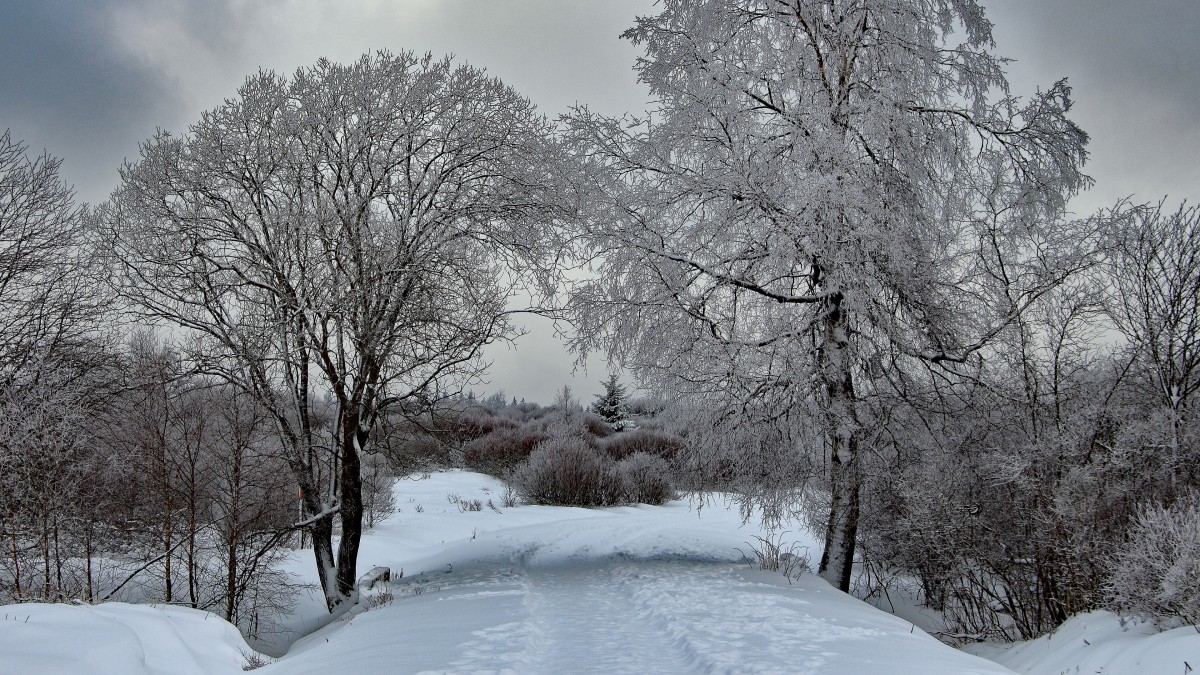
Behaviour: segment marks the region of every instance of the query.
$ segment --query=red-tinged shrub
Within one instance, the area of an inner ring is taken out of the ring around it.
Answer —
[[[534,504],[573,506],[609,506],[622,503],[626,491],[621,475],[611,460],[602,455],[580,439],[574,437],[548,440],[535,448],[528,458],[513,471],[511,481],[526,502]]]
[[[449,440],[464,443],[480,438],[500,429],[517,429],[517,422],[507,417],[498,417],[486,412],[471,412],[452,412],[434,417],[434,425],[437,431]]]
[[[621,476],[625,491],[626,502],[660,505],[677,497],[671,477],[672,473],[671,465],[666,460],[659,456],[638,452],[620,461],[617,465],[617,471]]]
[[[585,415],[584,420],[585,427],[588,433],[593,436],[601,439],[612,436],[614,432],[612,425],[597,415],[589,413]]]
[[[677,437],[661,432],[639,429],[615,434],[601,441],[601,447],[609,456],[618,461],[637,453],[643,453],[669,460],[675,457],[683,448],[683,442]]]
[[[505,476],[522,461],[529,457],[533,449],[546,438],[543,434],[530,429],[514,427],[499,427],[487,434],[468,442],[463,449],[463,462],[467,468],[499,477]]]

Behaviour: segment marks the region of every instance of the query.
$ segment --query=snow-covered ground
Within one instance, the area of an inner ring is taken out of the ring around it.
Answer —
[[[357,610],[303,638],[261,672],[302,673],[514,672],[519,673],[777,672],[788,673],[1011,673],[995,662],[945,646],[910,623],[837,592],[810,573],[789,581],[746,562],[760,529],[742,525],[736,509],[716,501],[699,509],[686,499],[659,507],[644,506],[594,510],[531,506],[503,507],[503,484],[485,475],[454,471],[396,485],[398,511],[364,537],[359,569],[383,565],[405,574],[387,588],[395,599],[365,611]],[[0,607],[0,672],[238,673],[254,654],[230,625],[213,616],[185,609],[110,604],[91,607],[24,605]],[[1028,673],[1030,663],[1054,664],[1050,673],[1071,669],[1035,642],[990,657]],[[321,622],[325,613],[316,595],[303,598],[289,624],[305,628]],[[1200,644],[1193,630],[1193,638],[1153,636],[1145,640],[1169,639],[1170,661]],[[304,578],[312,578],[309,552],[299,552],[288,565]],[[818,554],[818,544],[805,534],[792,534],[786,542]],[[1144,658],[1135,670],[1110,669],[1102,672],[1157,672]],[[482,511],[463,510],[457,503],[479,499]],[[1135,647],[1108,653],[1109,663]]]
[[[1103,675],[1138,674],[1156,674],[1183,675],[1200,672],[1200,634],[1195,627],[1187,626],[1161,632],[1149,623],[1137,621],[1122,622],[1118,615],[1105,611],[1094,611],[1073,617],[1052,633],[1034,640],[1010,645],[984,644],[967,646],[966,650],[994,660],[1020,673],[1035,675],[1058,675],[1064,673],[1098,673]]]

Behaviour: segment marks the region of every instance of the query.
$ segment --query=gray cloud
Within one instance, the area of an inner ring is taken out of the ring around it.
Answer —
[[[1015,93],[1030,93],[1035,85],[1045,86],[1062,77],[1068,77],[1075,93],[1075,118],[1092,137],[1088,172],[1097,179],[1096,189],[1077,202],[1081,211],[1103,205],[1129,194],[1140,200],[1156,200],[1167,194],[1171,202],[1200,197],[1200,169],[1194,158],[1200,155],[1200,44],[1200,4],[1189,0],[1149,0],[1134,3],[1121,0],[1006,0],[989,3],[989,12],[996,24],[997,52],[1019,59],[1008,68]]]
[[[14,137],[24,140],[36,153],[44,149],[64,159],[63,177],[76,185],[83,199],[100,199],[115,184],[116,170],[123,158],[158,120],[167,121],[178,113],[180,92],[159,72],[123,52],[114,44],[108,22],[109,2],[51,1],[9,3],[0,30],[0,126],[12,129]]]

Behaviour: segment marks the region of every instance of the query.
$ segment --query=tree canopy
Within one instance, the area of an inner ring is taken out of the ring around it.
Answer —
[[[612,119],[582,109],[572,118],[570,131],[577,155],[588,164],[585,237],[597,274],[575,286],[571,302],[581,329],[577,350],[606,349],[610,357],[678,396],[732,403],[736,409],[765,408],[764,418],[777,419],[817,402],[834,496],[821,572],[839,587],[848,586],[858,512],[860,401],[877,374],[900,377],[909,366],[948,368],[971,361],[986,344],[1043,294],[1092,261],[1079,245],[1085,228],[1062,221],[1066,199],[1090,182],[1081,171],[1087,137],[1068,117],[1070,88],[1062,80],[1022,101],[1009,95],[1001,59],[992,53],[991,23],[974,0],[665,0],[658,15],[643,18],[623,36],[646,49],[636,68],[659,104],[643,118]]]
[[[184,355],[199,371],[216,374],[253,395],[273,416],[304,496],[304,527],[313,529],[318,569],[330,609],[353,594],[362,509],[359,459],[383,410],[400,401],[424,401],[478,370],[483,346],[514,335],[507,304],[521,278],[536,294],[551,280],[545,261],[557,210],[548,196],[554,181],[549,124],[524,97],[477,68],[405,52],[380,52],[344,66],[323,60],[288,77],[265,71],[249,78],[234,98],[206,113],[181,137],[162,131],[142,146],[140,159],[122,169],[122,184],[106,213],[113,256],[119,265],[122,291],[140,317],[185,330]],[[328,394],[335,404],[332,433],[320,432],[314,402]],[[334,515],[340,519],[342,535],[336,561],[330,543]]]

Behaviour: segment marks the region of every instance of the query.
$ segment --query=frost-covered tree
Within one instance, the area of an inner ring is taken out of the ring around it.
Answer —
[[[79,404],[80,397],[66,381],[44,382],[0,388],[0,531],[5,538],[7,559],[3,586],[11,597],[61,600],[74,594],[65,579],[71,556],[65,541],[77,516],[72,510],[87,507],[79,497],[89,469],[89,448],[84,411]]]
[[[664,0],[659,14],[643,18],[624,36],[647,50],[636,69],[659,105],[642,118],[610,119],[582,110],[571,119],[570,134],[578,155],[587,162],[584,231],[596,274],[577,285],[570,300],[580,329],[577,350],[606,349],[614,362],[633,369],[642,380],[682,398],[767,410],[816,402],[832,498],[819,572],[839,588],[848,588],[859,514],[861,403],[880,379],[907,371],[923,373],[970,367],[987,344],[1045,292],[1090,261],[1079,253],[1080,229],[1060,220],[1066,199],[1089,182],[1081,172],[1087,137],[1067,116],[1070,90],[1063,80],[1023,101],[1009,95],[1001,59],[992,54],[991,25],[977,0]]]
[[[0,429],[0,536],[6,540],[10,554],[3,575],[13,597],[64,598],[86,585],[90,596],[92,576],[78,586],[69,577],[70,562],[79,556],[72,536],[82,530],[88,539],[93,531],[79,516],[102,502],[95,481],[88,480],[95,454],[87,433],[94,404],[112,390],[103,368],[109,356],[95,338],[105,303],[97,288],[96,266],[88,240],[86,210],[75,205],[73,189],[59,177],[60,160],[46,154],[34,155],[7,130],[0,134],[0,404],[5,416]],[[42,577],[36,586],[21,569],[27,555],[39,554]]]
[[[1135,362],[1141,364],[1151,397],[1170,413],[1172,420],[1172,450],[1177,453],[1190,399],[1200,388],[1200,207],[1183,205],[1173,212],[1163,212],[1163,203],[1134,210],[1115,232],[1109,271],[1114,282],[1110,315],[1133,349]]]
[[[1117,552],[1111,575],[1106,584],[1109,603],[1119,612],[1153,619],[1168,624],[1180,621],[1190,624],[1200,622],[1200,500],[1194,492],[1169,508],[1149,505],[1140,512],[1127,545]]]
[[[26,146],[6,131],[0,137],[0,377],[10,382],[19,371],[32,371],[51,363],[73,362],[77,371],[91,362],[96,353],[88,345],[104,303],[98,293],[91,248],[87,245],[85,212],[74,203],[74,190],[58,176],[61,160],[45,154],[31,157]]]
[[[628,414],[627,407],[627,394],[624,386],[619,383],[616,374],[610,374],[609,378],[603,384],[605,391],[596,396],[596,401],[592,403],[591,411],[610,423],[616,423],[626,418]]]
[[[181,355],[200,371],[217,376],[251,394],[272,416],[303,498],[302,526],[311,532],[319,578],[330,610],[353,596],[363,516],[361,462],[379,418],[395,403],[432,399],[447,381],[477,372],[482,347],[513,334],[507,304],[514,291],[512,268],[541,271],[540,260],[553,235],[546,229],[555,213],[547,196],[554,183],[547,122],[526,99],[477,68],[410,54],[383,52],[344,66],[323,60],[288,77],[265,71],[249,78],[235,97],[205,114],[181,137],[162,132],[142,145],[139,159],[122,170],[122,185],[104,214],[122,291],[142,319],[182,329]],[[322,429],[317,407],[326,394],[334,407],[328,429]],[[341,525],[336,555],[332,544],[335,517]]]

